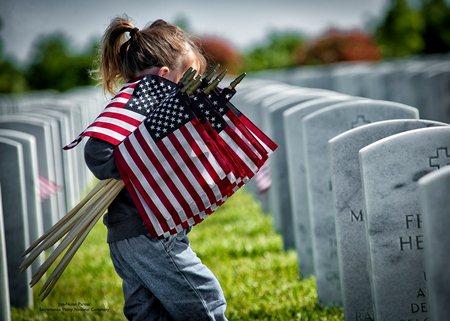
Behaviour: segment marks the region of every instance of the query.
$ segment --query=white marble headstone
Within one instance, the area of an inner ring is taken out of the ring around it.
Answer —
[[[27,210],[29,237],[30,241],[33,241],[39,238],[43,233],[43,221],[41,205],[38,192],[39,188],[38,167],[36,141],[34,136],[32,135],[14,130],[0,129],[0,137],[4,137],[16,141],[20,143],[22,147],[23,157],[25,186],[26,194]],[[36,272],[45,259],[43,254],[37,257],[32,266],[32,273]]]
[[[3,217],[5,238],[10,301],[12,307],[29,307],[33,304],[31,288],[28,285],[31,280],[31,269],[21,273],[19,268],[22,261],[22,254],[30,243],[29,239],[26,196],[23,155],[21,144],[8,138],[0,137],[0,184],[2,188],[1,192],[3,209]]]
[[[52,158],[51,147],[52,149],[51,131],[50,127],[47,123],[38,120],[30,119],[30,117],[18,115],[9,115],[0,118],[0,128],[5,129],[9,129],[21,131],[33,135],[36,139],[38,154],[38,165],[39,175],[49,181],[54,182],[56,181],[54,163],[54,159]],[[44,232],[47,230],[57,222],[58,208],[58,203],[56,195],[54,195],[41,201],[43,216]]]
[[[423,237],[424,218],[419,203],[418,180],[425,175],[450,163],[450,126],[437,127],[413,130],[387,137],[365,147],[359,151],[365,208],[367,237],[370,254],[370,271],[373,301],[374,300],[375,320],[425,320],[429,319],[427,300],[428,295],[424,262],[424,247],[427,240]]]
[[[347,131],[329,140],[329,148],[331,159],[331,168],[334,202],[336,213],[335,221],[336,225],[338,257],[344,308],[345,321],[373,320],[374,318],[369,272],[367,268],[369,261],[366,236],[365,219],[359,161],[359,150],[372,143],[383,138],[402,132],[415,129],[443,125],[447,124],[425,120],[409,119],[398,119],[375,122]]]
[[[449,319],[450,313],[450,263],[449,259],[450,245],[450,166],[445,166],[423,177],[419,181],[420,203],[424,218],[425,258],[425,267],[427,277],[428,293],[428,305],[430,312],[431,320],[436,321],[445,321]],[[450,152],[444,155],[450,157]]]
[[[323,305],[341,305],[342,301],[338,263],[335,222],[335,211],[333,203],[330,162],[328,148],[328,140],[350,129],[373,122],[389,119],[417,118],[418,114],[416,109],[406,105],[383,101],[365,100],[357,101],[343,102],[320,110],[310,114],[303,119],[303,135],[305,150],[305,163],[308,192],[308,200],[312,231],[315,270],[317,278],[317,285],[319,300]]]
[[[291,205],[295,242],[298,256],[299,266],[299,272],[302,277],[306,277],[314,275],[313,253],[309,213],[307,199],[307,193],[305,172],[304,157],[303,135],[301,119],[310,113],[342,101],[351,100],[351,96],[336,95],[335,96],[315,99],[302,103],[287,110],[283,113],[284,121],[284,134],[286,146],[286,153],[289,176],[289,188],[291,195]]]
[[[273,154],[269,160],[272,185],[269,191],[269,208],[274,218],[275,228],[281,232],[285,250],[295,248],[296,245],[294,233],[295,233],[291,203],[291,192],[289,188],[289,179],[290,175],[287,163],[287,152],[284,131],[285,125],[283,115],[284,112],[303,102],[309,101],[325,94],[323,91],[310,89],[302,93],[297,92],[297,94],[288,96],[279,100],[271,100],[274,102],[264,109],[263,117],[265,125],[266,132],[279,146],[278,150]]]
[[[1,186],[0,189],[0,320],[11,321],[10,304],[9,290],[8,283],[8,276],[6,255],[5,234],[4,236],[3,208],[1,200]]]

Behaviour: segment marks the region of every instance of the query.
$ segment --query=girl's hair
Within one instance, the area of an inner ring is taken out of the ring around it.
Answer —
[[[163,20],[157,20],[148,26],[141,30],[135,27],[127,16],[113,18],[103,37],[99,53],[99,60],[97,73],[105,91],[114,94],[116,86],[120,83],[128,81],[147,68],[167,66],[171,69],[181,68],[183,61],[182,57],[192,51],[197,58],[202,69],[206,68],[206,61],[199,48],[188,34],[178,27],[168,23]],[[128,31],[128,37],[125,35]]]

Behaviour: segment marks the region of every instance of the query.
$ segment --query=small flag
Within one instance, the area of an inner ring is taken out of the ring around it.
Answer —
[[[140,125],[152,108],[158,105],[167,96],[177,88],[176,84],[164,78],[154,75],[148,75],[136,81],[124,85],[117,95],[113,98],[98,117],[72,142],[64,147],[65,150],[71,149],[78,145],[84,136],[89,136],[103,140],[115,146],[119,144]]]
[[[200,217],[215,210],[227,198],[228,179],[230,171],[227,161],[192,110],[187,95],[179,91],[165,99],[158,107],[153,109],[145,120],[132,134],[119,145],[115,152],[115,157],[118,169],[139,210],[150,233],[158,237],[164,237],[197,223]]]
[[[41,202],[45,200],[50,198],[51,196],[56,194],[62,187],[58,185],[54,182],[50,181],[44,177],[43,176],[39,176],[39,191],[38,191],[40,199]]]

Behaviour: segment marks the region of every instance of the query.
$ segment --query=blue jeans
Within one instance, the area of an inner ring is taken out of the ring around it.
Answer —
[[[165,239],[157,239],[148,235],[144,235],[115,242],[109,244],[111,257],[116,271],[123,281],[124,305],[124,313],[128,320],[138,321],[143,320],[172,320],[176,321],[227,320],[225,316],[226,302],[222,290],[218,281],[211,271],[206,267],[191,249],[186,230]]]

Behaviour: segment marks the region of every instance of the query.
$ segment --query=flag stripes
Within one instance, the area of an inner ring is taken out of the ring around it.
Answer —
[[[83,137],[87,136],[97,138],[107,142],[115,146],[119,144],[136,129],[153,107],[158,105],[160,101],[170,94],[176,87],[177,85],[166,79],[153,75],[149,75],[130,83],[125,84],[118,93],[113,97],[100,115],[73,141],[62,148],[66,150],[73,148],[79,144]]]
[[[270,153],[276,149],[276,144],[226,100],[210,100],[203,93],[198,93],[191,99],[179,90],[167,96],[141,121],[140,125],[124,138],[115,151],[116,164],[150,234],[156,237],[166,237],[201,222],[215,211],[232,195],[250,179],[259,173]],[[98,122],[103,121],[111,115],[104,115]],[[263,181],[263,188],[267,188],[267,181]],[[143,103],[137,100],[137,108]]]

